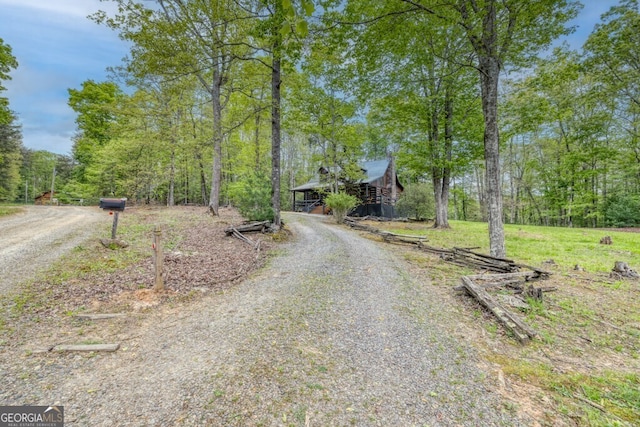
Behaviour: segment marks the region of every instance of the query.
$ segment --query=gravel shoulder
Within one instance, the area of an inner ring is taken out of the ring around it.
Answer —
[[[19,283],[33,278],[38,272],[46,269],[50,263],[85,240],[93,231],[93,226],[99,221],[105,221],[105,214],[94,207],[85,207],[67,206],[63,207],[41,206],[25,206],[22,213],[3,218],[0,222],[0,294],[4,294],[13,289]]]
[[[101,328],[115,331],[122,345],[118,352],[109,354],[4,354],[0,370],[4,383],[0,395],[2,404],[64,404],[66,424],[86,426],[199,426],[296,425],[313,426],[348,425],[371,426],[452,425],[471,426],[530,425],[514,417],[501,402],[482,370],[472,349],[454,337],[450,320],[435,299],[431,299],[426,282],[409,276],[403,262],[381,246],[346,229],[326,222],[326,218],[304,215],[289,214],[284,217],[293,234],[292,241],[280,246],[269,265],[242,283],[224,291],[205,294],[195,302],[179,303],[105,322]]]

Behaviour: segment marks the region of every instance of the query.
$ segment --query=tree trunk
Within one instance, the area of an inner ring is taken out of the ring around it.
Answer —
[[[497,118],[498,96],[498,83],[500,68],[498,59],[489,55],[480,55],[479,60],[479,66],[482,94],[482,106],[485,126],[484,139],[484,149],[486,173],[486,192],[488,208],[489,237],[490,241],[490,254],[495,257],[504,258],[506,254],[505,248],[503,220],[502,216],[503,212],[501,189],[500,158],[499,153],[499,136]]]
[[[212,90],[213,124],[213,143],[214,147],[213,154],[212,183],[209,201],[209,210],[212,215],[218,216],[221,179],[222,141],[222,131],[221,114],[222,110],[221,101],[221,77],[217,65],[215,63]]]
[[[260,124],[261,114],[256,108],[255,115],[256,113],[255,120],[255,136],[254,134],[255,140],[255,171],[257,172],[261,170],[261,164],[260,166],[261,161],[260,156]]]
[[[174,194],[175,188],[175,153],[172,147],[171,153],[170,168],[169,191],[167,203],[168,206],[174,206],[175,204]]]
[[[448,204],[450,188],[452,151],[453,141],[453,102],[451,98],[449,87],[445,91],[445,129],[443,151],[443,155],[440,159],[441,164],[436,178],[433,182],[434,186],[436,206],[436,218],[434,228],[439,228],[443,229],[450,228],[448,221]]]
[[[280,213],[280,167],[281,135],[280,112],[281,114],[280,103],[281,67],[279,29],[276,29],[277,35],[274,43],[272,71],[272,178],[272,206],[274,213],[274,218],[273,222],[275,228],[280,228],[281,224]]]

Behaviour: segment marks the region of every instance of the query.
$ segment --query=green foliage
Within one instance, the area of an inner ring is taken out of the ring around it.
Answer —
[[[0,37],[0,81],[7,80],[11,78],[9,75],[10,71],[18,67],[18,63],[16,59],[12,54],[12,50],[10,46],[4,42],[4,40]],[[5,90],[5,89],[0,83],[0,91]]]
[[[114,136],[114,126],[118,117],[123,118],[117,113],[118,102],[124,96],[118,86],[112,82],[103,82],[99,83],[92,80],[83,81],[81,90],[73,89],[68,89],[69,97],[68,105],[77,113],[76,121],[79,133],[75,138],[73,148],[73,155],[79,164],[75,171],[76,179],[84,183],[86,179],[85,173],[87,168],[91,166],[94,161],[94,154]]]
[[[16,118],[9,108],[9,102],[7,98],[0,96],[0,197],[0,201],[14,201],[17,195],[17,189],[21,179],[19,173],[22,145],[20,128],[15,122]],[[11,78],[9,72],[17,67],[18,63],[12,53],[11,47],[0,38],[0,95],[6,90],[2,83]]]
[[[604,221],[607,226],[616,227],[635,227],[640,226],[640,196],[616,196],[609,197],[604,207]]]
[[[21,182],[20,171],[22,156],[22,145],[20,128],[12,123],[7,124],[0,124],[0,201],[7,201],[11,202],[15,201],[18,195],[17,191]]]
[[[267,175],[258,171],[249,173],[239,181],[230,185],[229,191],[231,200],[237,207],[242,215],[249,220],[259,221],[263,221],[267,220],[272,221],[274,217],[274,213],[271,204],[271,190],[270,181]]]
[[[91,80],[87,80],[82,83],[82,89],[68,89],[69,97],[68,105],[78,114],[76,121],[77,125],[84,137],[96,141],[101,145],[110,139],[111,135],[111,128],[117,116],[115,108],[118,98],[122,96],[121,90],[114,82],[104,82],[98,83]]]
[[[396,208],[399,216],[410,217],[414,218],[417,220],[424,220],[428,218],[433,218],[434,214],[434,208],[433,191],[431,187],[424,183],[414,183],[406,186],[397,203]]]
[[[0,40],[0,93],[6,90],[1,81],[12,79],[9,74],[11,70],[17,68],[18,64],[16,59],[12,54],[12,49],[7,43],[6,45],[1,37]],[[0,126],[10,125],[13,121],[14,117],[9,108],[9,103],[7,98],[0,96]]]
[[[0,217],[5,216],[13,215],[22,212],[23,209],[19,207],[15,206],[6,206],[0,205]]]
[[[343,192],[338,193],[332,193],[325,197],[324,201],[327,206],[332,210],[333,215],[338,223],[343,223],[345,218],[349,211],[360,204],[360,200],[352,195],[347,194]]]

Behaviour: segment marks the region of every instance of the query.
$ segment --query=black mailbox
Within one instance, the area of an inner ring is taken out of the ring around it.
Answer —
[[[124,198],[120,199],[112,198],[101,198],[100,201],[99,207],[106,210],[120,212],[124,211],[126,199]]]

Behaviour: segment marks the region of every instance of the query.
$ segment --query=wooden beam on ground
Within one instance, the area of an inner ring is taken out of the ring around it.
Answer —
[[[127,315],[124,313],[106,313],[104,314],[78,314],[73,317],[75,317],[80,319],[91,320],[103,320],[108,319],[125,317]]]
[[[534,271],[526,271],[522,272],[518,272],[498,274],[482,274],[472,275],[466,276],[472,280],[503,280],[521,278],[527,279],[532,278],[536,278],[540,277],[541,273]]]
[[[260,222],[252,222],[252,223],[229,227],[225,229],[226,236],[229,236],[235,233],[256,232],[263,232],[268,229],[271,223],[268,221],[262,221]]]
[[[428,241],[428,238],[425,236],[407,235],[388,232],[384,231],[380,233],[385,241],[390,242],[392,241],[413,244],[420,244],[425,241]]]
[[[53,351],[60,352],[69,352],[73,351],[84,352],[113,352],[118,350],[120,343],[116,344],[89,344],[67,345],[58,345],[53,348]]]
[[[537,333],[512,313],[505,309],[481,287],[475,284],[470,278],[463,276],[462,281],[466,290],[480,302],[484,306],[491,311],[504,326],[513,333],[518,341],[523,344],[528,343]]]

